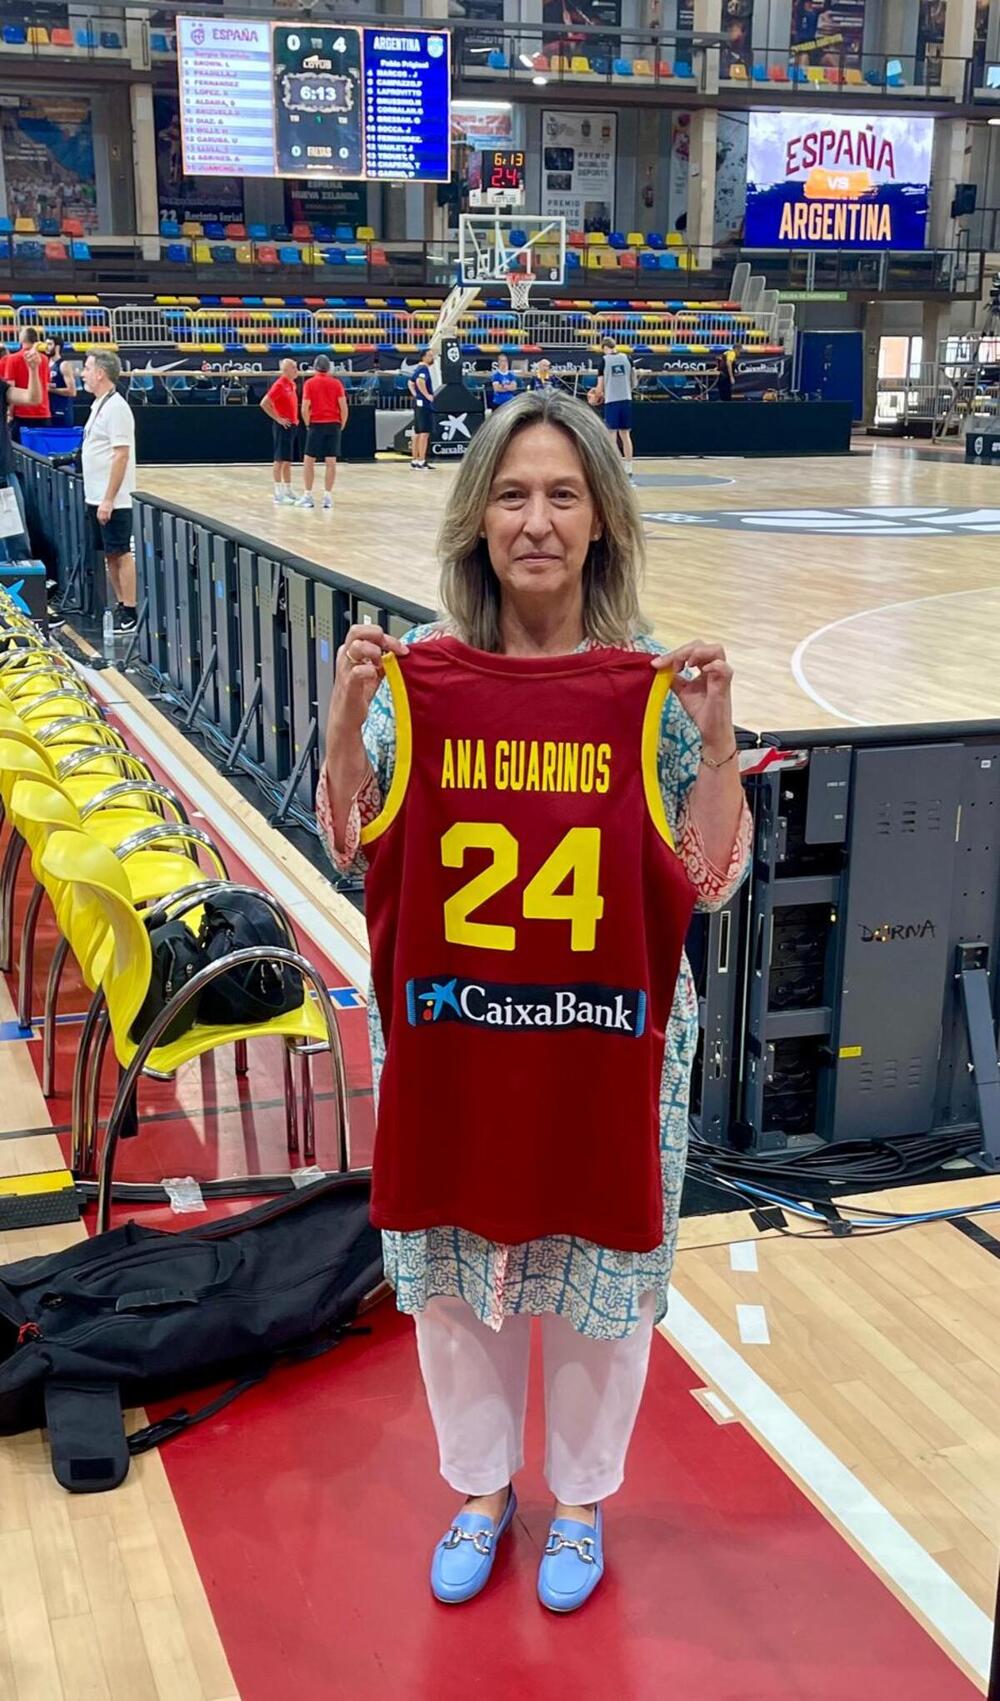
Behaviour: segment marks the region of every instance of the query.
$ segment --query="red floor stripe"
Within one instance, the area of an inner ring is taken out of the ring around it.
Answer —
[[[520,1511],[487,1593],[461,1609],[434,1603],[426,1583],[431,1552],[457,1502],[437,1473],[436,1448],[422,1392],[410,1322],[387,1305],[373,1314],[373,1337],[350,1341],[320,1361],[281,1373],[212,1424],[164,1449],[167,1469],[243,1701],[381,1701],[389,1695],[424,1701],[452,1690],[498,1701],[548,1690],[627,1701],[873,1701],[884,1694],[914,1701],[970,1701],[977,1691],[740,1425],[717,1426],[690,1396],[694,1375],[660,1336],[654,1340],[649,1379],[622,1492],[607,1504],[607,1574],[596,1596],[577,1616],[557,1620],[537,1604],[535,1578],[551,1504],[534,1462],[518,1480]],[[543,1456],[537,1362],[529,1406],[528,1459]]]

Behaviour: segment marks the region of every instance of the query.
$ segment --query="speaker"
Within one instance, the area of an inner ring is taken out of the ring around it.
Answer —
[[[970,215],[976,211],[977,193],[977,184],[957,184],[955,188],[950,214],[952,218]]]

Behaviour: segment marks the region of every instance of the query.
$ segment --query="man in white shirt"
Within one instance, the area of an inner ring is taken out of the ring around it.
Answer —
[[[116,352],[101,348],[89,352],[83,370],[84,387],[94,398],[84,432],[81,456],[85,499],[96,547],[103,551],[116,602],[115,630],[129,632],[136,626],[136,571],[132,545],[132,493],[135,487],[135,427],[132,411],[116,388],[123,368]]]

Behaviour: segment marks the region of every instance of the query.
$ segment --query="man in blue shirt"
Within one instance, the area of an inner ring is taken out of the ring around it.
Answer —
[[[408,379],[408,390],[414,402],[414,416],[412,432],[411,470],[433,470],[426,459],[432,422],[433,390],[431,372],[432,350],[428,348]]]
[[[492,398],[492,409],[497,409],[517,395],[519,391],[519,382],[515,374],[511,371],[509,357],[505,354],[500,354],[496,362],[491,375]]]

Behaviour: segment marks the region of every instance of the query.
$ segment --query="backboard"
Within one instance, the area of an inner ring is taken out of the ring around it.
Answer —
[[[566,266],[566,218],[524,213],[520,210],[496,208],[491,211],[462,214],[459,221],[459,281],[464,287],[481,286],[489,283],[506,284],[509,274],[520,272],[533,274],[537,285],[557,286],[564,282]]]

